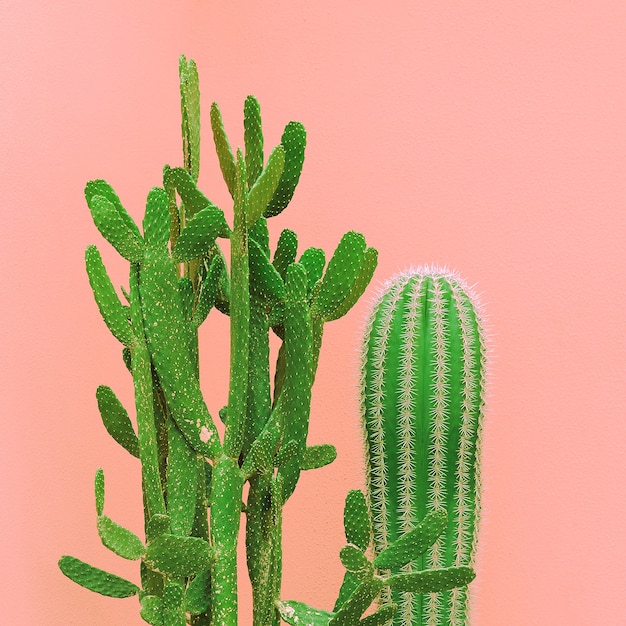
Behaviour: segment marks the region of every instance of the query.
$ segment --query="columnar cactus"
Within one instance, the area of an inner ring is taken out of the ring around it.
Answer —
[[[436,268],[419,268],[399,275],[389,281],[375,303],[366,327],[362,351],[361,378],[361,401],[366,453],[368,501],[372,517],[375,555],[380,555],[403,534],[412,530],[427,516],[439,512],[447,513],[446,529],[428,551],[413,563],[396,569],[403,572],[434,568],[472,566],[474,562],[480,509],[480,480],[479,467],[485,387],[485,336],[477,297],[456,273]],[[399,606],[393,622],[399,626],[468,625],[468,587],[464,586],[448,591],[423,595],[393,591],[393,601]],[[392,602],[389,596],[383,602]]]

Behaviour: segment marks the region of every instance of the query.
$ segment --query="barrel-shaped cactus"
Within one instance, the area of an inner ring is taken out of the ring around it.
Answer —
[[[377,555],[403,534],[414,528],[428,513],[441,509],[447,512],[447,528],[422,558],[398,570],[403,572],[474,564],[480,508],[480,479],[479,468],[485,389],[486,346],[484,329],[477,297],[458,275],[445,269],[422,267],[398,275],[387,283],[376,301],[366,326],[362,352],[361,377],[361,402],[365,439],[369,506],[373,522],[374,550]],[[393,601],[398,604],[394,625],[468,625],[468,586],[447,591],[421,595],[395,591]]]

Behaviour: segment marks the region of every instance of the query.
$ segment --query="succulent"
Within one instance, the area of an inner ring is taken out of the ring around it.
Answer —
[[[369,506],[361,490],[348,493],[343,517],[347,542],[338,555],[346,571],[333,611],[316,609],[297,601],[281,601],[283,507],[294,491],[302,472],[332,464],[338,452],[331,444],[307,445],[312,391],[326,323],[345,316],[369,286],[377,264],[377,254],[355,230],[345,234],[328,260],[324,251],[313,246],[299,253],[297,233],[284,228],[273,251],[267,222],[290,204],[302,171],[306,145],[305,127],[292,120],[266,159],[259,103],[252,95],[244,103],[244,149],[232,150],[217,103],[210,107],[210,120],[220,168],[233,202],[232,220],[197,187],[200,159],[200,101],[196,63],[181,56],[179,64],[184,166],[162,168],[162,185],[149,191],[141,228],[133,220],[111,185],[102,179],[88,182],[84,192],[96,228],[129,264],[129,283],[119,296],[95,246],[88,246],[85,257],[88,279],[103,320],[122,347],[123,362],[132,376],[135,399],[134,418],[108,386],[99,386],[95,396],[105,429],[141,466],[145,538],[141,538],[106,515],[104,470],[97,470],[94,485],[98,533],[104,546],[123,558],[140,562],[140,585],[66,555],[60,559],[59,568],[70,579],[89,590],[115,598],[139,596],[141,618],[153,626],[236,626],[238,622],[237,542],[244,517],[247,564],[253,595],[253,626],[278,626],[281,620],[296,626],[381,626],[393,619],[400,624],[416,605],[464,609],[467,585],[474,577],[472,565],[478,509],[478,439],[482,407],[484,345],[480,323],[469,298],[453,276],[401,277],[378,302],[369,326],[363,367],[365,416],[369,447]],[[227,404],[219,413],[225,433],[221,436],[200,387],[198,329],[215,309],[230,318],[230,373]],[[276,364],[270,368],[270,333],[280,340]],[[414,361],[414,350],[427,355],[434,340],[434,360]],[[227,262],[218,240],[229,239],[230,258]],[[364,617],[373,603],[383,604]],[[424,396],[413,396],[417,384]],[[445,451],[448,464],[438,464]]]
[[[374,304],[366,328],[362,351],[361,380],[361,404],[365,437],[368,497],[373,526],[374,566],[392,577],[412,575],[426,569],[473,567],[480,512],[480,451],[485,392],[485,334],[477,297],[456,273],[437,268],[419,268],[399,275],[388,282]],[[451,590],[431,591],[425,595],[401,584],[391,584],[392,593],[383,598],[383,603],[398,604],[394,624],[406,626],[427,624],[454,625],[468,624],[468,589],[465,584]],[[397,546],[406,542],[429,547],[412,563],[395,557]]]
[[[145,528],[144,540],[105,515],[104,471],[96,472],[95,489],[98,532],[104,546],[122,557],[140,562],[140,586],[66,555],[59,560],[60,571],[84,588],[113,597],[139,596],[141,617],[152,626],[216,625],[235,626],[238,622],[237,540],[242,519],[245,515],[247,562],[253,592],[254,626],[278,625],[282,564],[282,508],[294,491],[301,473],[333,462],[337,452],[331,444],[307,446],[311,397],[325,323],[343,317],[366,290],[376,266],[377,254],[360,233],[345,233],[329,260],[320,248],[309,248],[298,255],[296,233],[284,229],[272,252],[267,221],[282,212],[292,199],[304,162],[306,131],[299,122],[288,122],[279,144],[265,157],[259,102],[251,95],[244,104],[244,149],[232,152],[217,104],[211,105],[210,120],[220,167],[233,201],[233,221],[197,187],[200,157],[200,103],[196,63],[181,56],[180,75],[184,167],[164,167],[161,187],[150,190],[141,229],[134,221],[109,183],[97,179],[86,184],[85,195],[96,228],[129,264],[129,282],[121,300],[94,245],[86,250],[86,271],[101,317],[122,346],[123,361],[132,375],[135,394],[135,419],[108,386],[100,386],[95,395],[106,432],[141,463]],[[230,375],[227,406],[219,413],[226,430],[221,438],[200,387],[198,328],[215,308],[230,318]],[[269,336],[273,331],[281,342],[271,384]],[[370,581],[351,601],[360,607],[381,585]],[[227,263],[218,240],[228,238],[231,260]],[[250,484],[243,503],[244,483]]]
[[[475,574],[472,568],[467,566],[456,566],[393,574],[389,570],[417,562],[445,529],[447,518],[446,513],[442,511],[429,515],[414,529],[404,534],[373,559],[368,549],[371,541],[372,531],[366,497],[360,490],[351,490],[347,496],[344,509],[344,525],[347,544],[340,550],[340,559],[346,570],[338,596],[332,611],[319,610],[297,601],[279,602],[280,613],[283,620],[292,626],[382,626],[388,624],[397,614],[398,605],[389,601],[378,607],[376,611],[364,617],[363,616],[377,598],[384,597],[388,598],[395,592],[418,594],[435,593],[466,585],[474,579]]]

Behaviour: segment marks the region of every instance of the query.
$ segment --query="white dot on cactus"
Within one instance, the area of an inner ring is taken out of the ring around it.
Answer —
[[[211,434],[209,430],[208,430],[206,426],[202,426],[200,433],[200,439],[203,443],[207,443],[210,439],[211,438]]]

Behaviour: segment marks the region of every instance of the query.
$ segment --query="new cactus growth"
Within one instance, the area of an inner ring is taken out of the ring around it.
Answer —
[[[389,281],[375,303],[367,324],[362,350],[361,399],[366,448],[368,499],[373,522],[375,565],[379,571],[391,574],[390,582],[417,569],[472,566],[474,562],[480,509],[480,484],[479,463],[485,387],[485,336],[478,303],[474,294],[457,275],[444,269],[419,268],[400,275]],[[398,604],[394,625],[468,625],[468,590],[466,586],[422,595],[400,583],[388,585],[395,591],[383,601]],[[402,545],[409,550],[424,553],[412,564],[397,555],[397,548]]]

